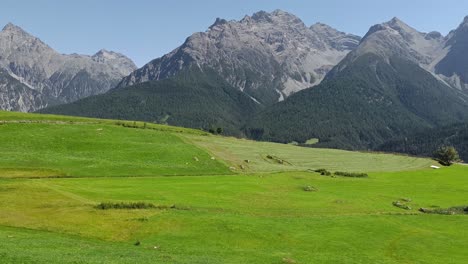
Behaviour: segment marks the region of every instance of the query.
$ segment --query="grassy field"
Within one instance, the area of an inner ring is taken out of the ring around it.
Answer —
[[[231,173],[221,161],[211,159],[207,152],[195,146],[185,143],[177,136],[170,133],[155,130],[128,128],[105,124],[54,124],[8,123],[0,126],[0,177],[51,177],[70,176],[74,177],[87,176],[143,176],[166,175],[203,175]]]
[[[9,116],[8,122],[0,126],[0,257],[0,263],[383,263],[468,263],[468,215],[432,215],[419,212],[419,208],[446,208],[468,204],[468,167],[460,165],[434,170],[429,169],[431,160],[391,155],[304,148],[288,145],[256,142],[206,135],[202,132],[162,126],[157,129],[125,128],[114,121],[90,119],[82,120],[24,114],[13,115],[0,112],[0,117]],[[369,173],[368,178],[354,178],[325,176],[309,171],[316,168]],[[100,209],[95,206],[103,202],[114,203],[146,202],[156,207],[146,209]],[[396,201],[402,201],[411,208],[407,210],[392,205]],[[19,123],[18,120],[41,121]]]
[[[258,142],[242,139],[230,138],[218,136],[208,137],[186,134],[182,134],[179,136],[187,138],[188,141],[208,150],[215,155],[220,157],[228,162],[233,166],[239,169],[242,164],[244,171],[251,172],[266,172],[291,171],[315,169],[319,169],[323,168],[334,171],[366,172],[381,171],[403,171],[427,168],[431,165],[436,164],[433,160],[405,156],[401,155],[369,153],[359,152],[352,152],[340,150],[309,148],[300,148],[296,146],[288,144],[280,144],[265,142]],[[274,157],[270,160],[268,156]]]

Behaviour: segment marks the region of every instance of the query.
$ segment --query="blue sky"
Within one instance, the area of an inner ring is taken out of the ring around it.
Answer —
[[[0,9],[0,27],[9,22],[13,22],[39,38],[61,53],[93,54],[102,48],[121,52],[133,59],[139,66],[170,51],[180,45],[193,32],[204,31],[219,17],[227,19],[240,19],[245,15],[261,10],[270,11],[281,9],[295,14],[308,25],[318,22],[326,23],[340,30],[363,36],[371,25],[387,21],[396,16],[417,29],[424,32],[436,30],[444,34],[457,27],[468,13],[468,1],[454,0],[352,0],[235,0],[192,0],[173,0],[169,1],[151,0],[23,0],[1,0]]]

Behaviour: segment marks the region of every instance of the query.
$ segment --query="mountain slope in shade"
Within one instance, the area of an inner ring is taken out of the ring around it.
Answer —
[[[0,109],[6,109],[20,111],[32,111],[48,105],[71,102],[84,97],[105,92],[116,85],[122,78],[137,68],[130,59],[118,53],[102,50],[93,56],[79,55],[75,54],[69,55],[60,54],[38,39],[13,24],[7,24],[0,33],[0,68],[16,79],[8,90],[12,92],[7,94],[5,89],[1,96],[9,101],[13,100],[20,91],[13,91],[17,81],[34,90],[42,99],[38,103],[31,97],[31,101],[25,101],[7,105],[0,105]]]
[[[206,130],[221,127],[226,135],[241,135],[240,128],[250,114],[259,110],[259,105],[246,95],[229,84],[215,72],[207,68],[203,69],[192,67],[181,71],[176,75],[163,80],[147,82],[119,89],[114,89],[102,95],[92,96],[70,104],[55,106],[40,110],[41,113],[50,113],[80,116],[147,121],[194,128],[200,128]]]
[[[413,155],[432,157],[434,152],[441,146],[454,146],[457,150],[464,161],[468,161],[468,124],[466,123],[452,125],[430,129],[410,135],[404,138],[399,138],[390,140],[381,145],[377,149],[381,151],[407,153]]]
[[[375,148],[391,137],[411,134],[415,131],[436,126],[440,126],[468,119],[467,95],[450,87],[427,70],[438,50],[438,43],[444,41],[435,34],[426,34],[418,32],[396,18],[388,22],[372,27],[357,49],[349,54],[330,72],[322,83],[314,88],[305,90],[292,96],[285,101],[272,106],[262,112],[252,120],[246,128],[246,132],[253,138],[286,142],[294,141],[303,142],[311,138],[319,138],[321,142],[317,146],[322,146],[353,149]]]
[[[195,33],[186,40],[184,44],[165,56],[154,60],[124,79],[119,85],[120,88],[152,80],[160,80],[173,76],[185,68],[194,66],[213,69],[231,85],[249,96],[255,101],[267,105],[277,102],[298,91],[318,84],[329,70],[335,65],[350,51],[358,45],[360,37],[343,33],[322,24],[318,24],[308,28],[298,17],[283,11],[277,10],[271,13],[262,11],[246,17],[239,21],[227,21],[219,18],[206,32]]]

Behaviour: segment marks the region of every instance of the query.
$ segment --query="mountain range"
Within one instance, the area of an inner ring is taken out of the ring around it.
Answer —
[[[72,102],[85,97],[103,93],[114,87],[126,76],[136,69],[135,64],[128,58],[121,54],[111,51],[101,50],[92,56],[74,54],[68,55],[60,54],[39,39],[31,35],[19,27],[10,23],[6,25],[0,33],[0,109],[19,111],[34,111],[48,106]]]
[[[111,118],[134,118],[205,129],[222,126],[227,134],[243,136],[242,127],[248,119],[261,109],[274,104],[301,90],[319,84],[329,71],[352,50],[357,47],[361,38],[357,36],[344,33],[320,23],[307,27],[298,17],[283,11],[277,10],[270,13],[262,11],[246,17],[239,21],[227,21],[219,18],[204,32],[194,33],[179,47],[167,54],[150,62],[123,79],[116,88],[105,95],[86,99],[69,105],[46,109],[42,112],[50,112]],[[201,81],[189,82],[187,89],[181,89],[181,86],[169,83],[179,82],[188,75],[193,80],[216,80],[216,84],[208,84]],[[212,85],[216,86],[223,83],[214,94]],[[164,80],[163,88],[158,82]],[[101,108],[102,104],[110,107]],[[232,115],[239,117],[231,119]],[[166,89],[171,86],[176,88]]]
[[[14,63],[2,63],[0,87],[7,83],[8,91],[10,104],[0,103],[4,109],[13,109],[12,102],[23,105],[22,111],[37,110],[41,112],[110,118],[133,119],[205,129],[223,127],[226,134],[287,143],[292,141],[303,143],[312,138],[320,139],[315,146],[351,149],[378,149],[389,141],[457,123],[468,122],[468,26],[468,16],[457,28],[445,36],[437,32],[422,33],[397,18],[372,26],[364,37],[347,34],[321,23],[307,26],[297,17],[280,9],[270,13],[261,11],[237,21],[218,18],[206,31],[192,34],[183,44],[164,56],[154,59],[138,70],[124,55],[103,51],[93,56],[58,55],[80,65],[83,77],[72,85],[63,85],[64,81],[52,81],[51,74],[37,74],[32,70],[22,75],[21,67],[14,67],[18,56],[10,55],[6,58]],[[88,73],[87,59],[102,66],[102,74]],[[43,70],[47,72],[64,71],[64,66],[58,66],[53,70]],[[10,31],[11,24],[3,30],[0,39]],[[55,76],[75,76],[80,74],[67,72]],[[37,55],[36,63],[42,61],[45,56]],[[0,47],[10,47],[1,40]],[[33,78],[36,74],[47,78]],[[107,78],[91,78],[96,75]],[[0,61],[6,60],[1,53]]]
[[[199,32],[192,35],[179,47],[167,55],[152,61],[123,79],[118,87],[124,87],[148,81],[159,80],[173,76],[183,70],[193,66],[211,68],[231,85],[244,93],[260,104],[267,105],[280,101],[294,93],[317,84],[322,80],[327,72],[343,58],[350,51],[357,47],[360,37],[340,32],[324,24],[316,24],[308,28],[298,17],[283,11],[277,10],[271,13],[262,11],[246,17],[239,21],[228,21],[218,18],[209,28],[206,32]]]

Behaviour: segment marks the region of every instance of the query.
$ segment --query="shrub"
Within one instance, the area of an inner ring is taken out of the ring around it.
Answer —
[[[109,202],[103,202],[95,206],[96,209],[106,210],[113,209],[151,209],[155,208],[164,209],[160,206],[158,207],[151,203],[137,202],[124,203],[124,202],[115,203]]]
[[[403,203],[400,201],[395,201],[391,204],[393,204],[393,206],[403,209],[407,210],[411,210],[412,208],[408,205],[404,203]]]
[[[318,169],[316,170],[315,171],[315,172],[320,173],[322,175],[327,176],[331,176],[331,172],[327,171],[329,170],[323,169]]]
[[[271,160],[279,164],[285,165],[285,164],[289,165],[293,165],[291,163],[287,162],[287,161],[275,156],[271,155],[267,155],[266,158]]]
[[[456,206],[458,207],[442,208],[429,209],[427,208],[420,208],[419,211],[424,213],[431,214],[438,214],[449,215],[464,214],[468,214],[468,206]]]
[[[314,192],[318,191],[318,189],[312,186],[304,186],[302,189],[307,192]]]
[[[365,178],[368,177],[368,174],[364,173],[358,173],[346,172],[342,172],[339,171],[334,173],[334,175],[338,176],[347,177],[361,178]]]
[[[433,155],[436,160],[440,163],[445,166],[449,166],[456,162],[460,161],[460,158],[458,153],[456,149],[452,146],[444,146],[440,147],[435,151]]]

